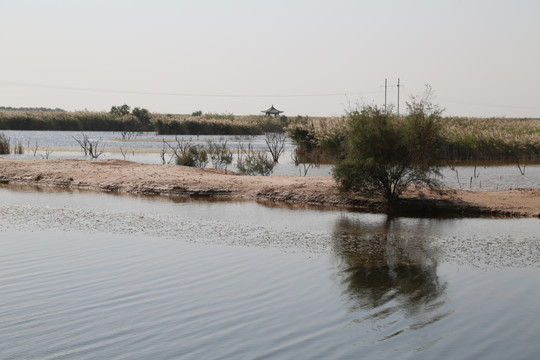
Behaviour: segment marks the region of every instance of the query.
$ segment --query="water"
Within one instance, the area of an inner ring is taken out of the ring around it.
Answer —
[[[442,168],[444,186],[459,189],[480,191],[485,190],[500,190],[514,188],[531,188],[540,187],[540,164],[521,164],[521,171],[517,164],[493,165],[488,166],[480,165],[458,166],[453,170],[448,167]],[[9,155],[14,158],[39,159],[43,158],[56,159],[77,158],[86,160],[76,139],[82,140],[83,133],[75,131],[1,131],[10,139],[12,144],[20,143],[27,148],[24,155]],[[86,132],[91,141],[98,141],[104,152],[99,159],[121,159],[151,164],[161,164],[163,161],[160,154],[163,147],[163,139],[174,145],[176,141],[174,136],[162,136],[151,133],[146,133],[129,140],[122,140],[122,133],[108,132]],[[266,151],[265,136],[177,136],[179,140],[189,141],[195,144],[207,145],[208,141],[221,142],[226,140],[229,148],[236,152],[239,146],[246,148],[250,143],[257,151]],[[285,145],[285,150],[276,166],[272,175],[304,175],[303,165],[295,166],[291,156],[294,146],[289,139]],[[329,164],[307,169],[307,176],[327,176],[332,174],[332,168]],[[171,161],[171,150],[165,157],[166,162]],[[234,165],[229,169],[236,170]]]
[[[1,359],[148,359],[246,359],[321,358],[344,359],[532,359],[539,353],[540,244],[538,219],[432,219],[402,218],[390,220],[382,215],[305,208],[272,206],[250,202],[214,202],[153,197],[135,197],[77,191],[60,192],[4,186],[0,188],[0,353]]]

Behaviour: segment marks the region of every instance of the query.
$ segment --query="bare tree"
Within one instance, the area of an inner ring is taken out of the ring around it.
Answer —
[[[284,150],[285,142],[287,135],[283,132],[270,132],[265,134],[265,141],[268,148],[271,154],[274,163],[278,163],[280,157]]]
[[[46,149],[45,148],[45,153],[41,155],[39,155],[43,158],[41,159],[49,159],[50,153],[51,155],[53,151],[49,149],[48,145]]]
[[[302,176],[307,176],[308,171],[312,168],[319,168],[321,161],[320,151],[316,151],[314,150],[310,152],[308,156],[304,155],[301,161],[298,155],[298,146],[291,154],[291,158],[294,162],[295,166],[298,167],[299,174]]]
[[[129,149],[123,149],[121,146],[119,149],[122,155],[124,160],[128,160],[126,159],[129,158]],[[133,152],[132,153],[133,155]]]
[[[22,144],[20,140],[18,140],[13,147],[13,154],[21,155],[24,154],[24,149]]]
[[[519,159],[516,159],[517,165],[519,170],[521,174],[521,175],[525,175],[525,169],[526,167],[524,163],[522,168],[519,162]]]
[[[78,139],[74,137],[73,137],[81,147],[82,148],[85,155],[86,156],[90,155],[92,159],[96,159],[101,155],[103,154],[104,150],[103,146],[102,145],[100,150],[100,147],[99,140],[93,140],[95,141],[90,140],[86,134],[83,134],[83,139]]]
[[[175,140],[176,144],[172,144],[168,142],[163,139],[163,148],[162,152],[167,152],[166,147],[167,147],[172,151],[172,155],[171,155],[169,160],[166,164],[171,164],[173,159],[183,158],[187,152],[191,144],[187,141],[182,139],[181,140],[176,137],[175,136]],[[164,155],[163,154],[162,159],[164,161]]]
[[[33,156],[36,157],[36,154],[39,148],[38,142],[36,140],[35,144],[36,145],[31,148],[31,149],[33,153]],[[28,147],[30,148],[30,146],[28,143]]]

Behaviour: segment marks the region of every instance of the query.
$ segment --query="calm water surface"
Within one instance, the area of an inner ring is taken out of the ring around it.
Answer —
[[[273,207],[252,202],[220,202],[123,196],[85,192],[50,192],[27,188],[0,187],[0,359],[260,359],[306,358],[359,359],[533,359],[540,350],[540,311],[537,304],[540,297],[540,219],[387,219],[381,215],[299,208]]]

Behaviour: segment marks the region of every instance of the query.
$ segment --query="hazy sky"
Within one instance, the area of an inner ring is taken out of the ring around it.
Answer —
[[[335,0],[331,1],[303,0],[220,0],[175,1],[99,0],[86,1],[66,0],[0,0],[0,106],[29,107],[58,107],[68,110],[109,110],[111,106],[125,104],[146,108],[153,112],[190,113],[195,111],[242,114],[256,114],[273,104],[287,115],[341,115],[352,105],[365,102],[380,105],[384,103],[384,78],[389,80],[388,103],[397,103],[396,82],[401,79],[401,107],[411,94],[422,94],[425,84],[430,84],[436,93],[435,102],[446,108],[445,115],[476,116],[540,117],[540,0]]]

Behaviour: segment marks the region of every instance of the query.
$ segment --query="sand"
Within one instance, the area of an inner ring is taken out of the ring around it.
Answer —
[[[384,202],[378,197],[355,194],[340,194],[332,177],[268,176],[240,176],[229,171],[193,168],[173,165],[151,165],[119,160],[20,160],[0,158],[0,183],[9,184],[78,189],[136,194],[147,194],[167,196],[204,196],[209,197],[281,202],[296,204],[346,208],[372,212],[385,212]],[[479,216],[533,217],[540,217],[540,189],[517,189],[497,191],[469,191],[446,189],[442,194],[432,192],[426,189],[412,189],[405,194],[403,200],[395,211],[399,215],[413,215],[419,213],[428,215]]]

